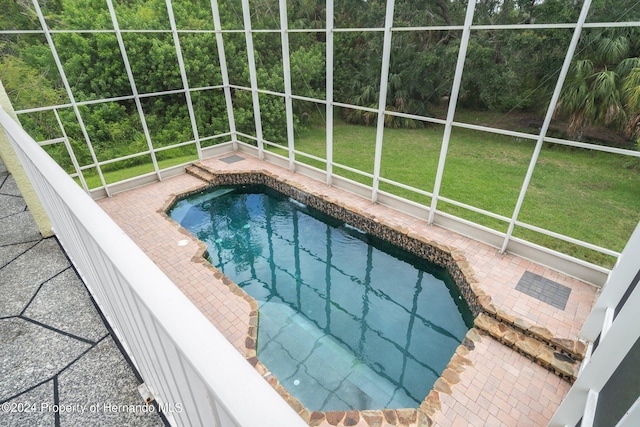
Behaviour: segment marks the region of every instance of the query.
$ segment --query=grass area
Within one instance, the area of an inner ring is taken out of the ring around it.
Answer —
[[[621,251],[640,218],[640,172],[630,159],[624,156],[579,149],[569,149],[562,147],[545,147],[540,156],[520,216],[521,221],[542,227],[608,248]],[[565,252],[569,251],[575,256],[598,263],[603,264],[591,251],[581,248],[572,249],[571,245],[546,236],[541,236],[528,230],[517,229],[515,235]],[[612,266],[614,261],[608,257],[605,265]]]
[[[613,250],[621,251],[640,218],[640,161],[624,156],[549,144],[541,152],[519,217],[520,221]],[[511,218],[534,148],[535,142],[454,127],[448,149],[440,195],[456,201]],[[384,134],[381,170],[381,177],[433,193],[444,127],[440,125],[431,125],[422,129],[385,129]],[[368,173],[373,173],[375,149],[375,127],[355,126],[336,121],[333,131],[334,138],[333,155],[334,162]],[[612,257],[516,226],[514,235],[530,241],[606,267],[611,267],[615,261]],[[295,137],[296,150],[321,158],[326,158],[326,131],[323,126],[316,126]],[[440,201],[437,209],[503,232],[507,231],[507,223],[451,204]],[[104,173],[106,181],[112,183],[150,172],[154,169],[148,164]],[[380,189],[428,206],[432,202],[429,197],[381,182]],[[334,173],[371,186],[371,178],[334,166]],[[195,160],[195,155],[185,155],[159,161],[160,169]],[[101,186],[97,173],[85,170],[85,177],[90,188]],[[325,163],[299,155],[296,160],[324,170]],[[271,151],[287,156],[286,148],[268,147]]]
[[[640,218],[640,172],[637,161],[624,156],[568,147],[546,145],[542,150],[519,217],[520,221],[620,252]],[[454,128],[448,150],[440,195],[505,217],[511,217],[535,146],[535,142],[466,129]],[[433,191],[444,126],[433,125],[423,129],[385,129],[384,134],[381,173],[383,177],[429,192]],[[334,127],[334,161],[372,174],[375,148],[375,128],[336,123]],[[612,257],[516,226],[514,235],[539,244],[603,266],[611,267],[615,261]],[[440,210],[503,232],[508,229],[505,222],[441,201],[437,204]],[[326,135],[323,128],[314,128],[295,139],[296,150],[322,157],[326,151]],[[429,197],[383,183],[381,189],[426,205],[431,202]],[[372,179],[335,168],[336,174],[370,185]],[[322,168],[313,161],[298,156],[297,160]]]
[[[153,164],[151,162],[127,168],[103,172],[104,180],[109,184],[121,181],[138,176],[153,172]],[[191,155],[158,160],[158,165],[161,170],[173,166],[197,160],[197,156]],[[95,168],[91,168],[84,171],[83,175],[89,188],[96,188],[102,186],[102,184]],[[78,177],[75,182],[79,182]]]

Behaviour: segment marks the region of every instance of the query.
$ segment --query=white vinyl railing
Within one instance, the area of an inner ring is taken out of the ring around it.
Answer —
[[[174,410],[164,414],[173,426],[302,426],[306,424],[225,338],[111,219],[1,107],[0,121],[49,217],[56,235],[120,341],[140,373],[147,387],[161,407]]]
[[[640,399],[633,400],[631,392],[638,389],[633,383],[633,376],[629,376],[628,368],[624,368],[626,359],[633,361],[637,359],[637,351],[632,350],[640,338],[640,324],[637,319],[640,308],[640,289],[638,282],[640,275],[638,256],[640,252],[640,222],[621,254],[579,334],[580,339],[590,343],[588,352],[582,363],[579,375],[549,423],[550,427],[576,426],[579,422],[582,427],[598,425],[596,421],[598,410],[608,413],[610,424],[618,427],[637,426],[640,419]],[[617,409],[609,407],[614,400],[619,400]],[[628,408],[624,411],[626,403]]]

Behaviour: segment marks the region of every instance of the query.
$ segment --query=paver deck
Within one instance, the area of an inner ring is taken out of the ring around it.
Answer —
[[[343,201],[362,211],[385,218],[397,225],[456,249],[463,251],[482,288],[492,299],[496,307],[531,324],[546,328],[557,338],[575,339],[596,298],[596,288],[578,280],[511,254],[500,254],[497,249],[440,227],[427,225],[424,220],[407,215],[344,191],[257,159],[242,153],[243,161],[226,163],[215,157],[202,162],[212,169],[223,171],[268,171],[290,181],[296,181],[314,193]],[[246,354],[245,342],[250,314],[249,303],[231,292],[218,272],[201,259],[202,245],[163,213],[167,205],[176,195],[205,186],[204,181],[185,174],[98,201],[100,205],[195,304],[241,353]],[[545,425],[568,390],[569,385],[545,369],[485,335],[476,344],[476,348],[465,356],[471,363],[450,391],[441,395],[441,411],[436,418],[437,425],[446,426],[470,425],[507,426],[532,426]],[[572,289],[564,311],[515,289],[522,276],[527,271]]]

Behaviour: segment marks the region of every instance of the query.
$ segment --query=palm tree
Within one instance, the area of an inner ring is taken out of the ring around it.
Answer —
[[[629,61],[631,69],[628,73],[624,81],[622,88],[623,99],[625,103],[625,108],[628,113],[628,117],[626,122],[626,126],[624,130],[625,134],[629,137],[636,137],[637,139],[638,148],[640,151],[640,58],[633,58],[634,61]]]
[[[585,127],[592,124],[611,126],[621,131],[629,138],[640,135],[640,53],[637,30],[608,29],[587,34],[580,50],[584,57],[573,62],[556,109],[557,114],[568,116],[569,124],[568,130],[571,137],[581,140]]]

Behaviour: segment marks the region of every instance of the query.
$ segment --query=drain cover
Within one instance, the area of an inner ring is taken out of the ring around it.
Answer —
[[[522,276],[515,289],[537,299],[553,306],[559,309],[564,310],[572,289],[538,275],[527,271]]]
[[[234,163],[239,161],[244,160],[244,158],[238,155],[233,155],[223,158],[219,159],[222,161],[229,164]]]

